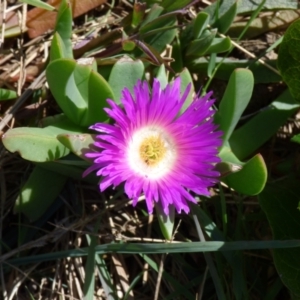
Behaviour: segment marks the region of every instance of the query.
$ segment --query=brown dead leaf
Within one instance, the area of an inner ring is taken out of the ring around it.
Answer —
[[[4,22],[5,24],[5,37],[10,37],[15,36],[20,34],[20,30],[19,23],[18,15],[14,12],[16,11],[11,11],[6,14]],[[4,26],[3,25],[3,15],[1,12],[0,17],[0,27]]]
[[[34,8],[28,12],[27,17],[27,23],[26,23],[28,30],[28,34],[30,38],[34,38],[41,35],[45,32],[54,28],[56,19],[57,12],[49,11],[42,9],[38,8]],[[71,3],[73,13],[73,17],[79,16],[85,13],[106,2],[106,0],[70,0],[70,5]],[[58,8],[62,0],[49,0],[47,3],[53,6],[58,9]]]

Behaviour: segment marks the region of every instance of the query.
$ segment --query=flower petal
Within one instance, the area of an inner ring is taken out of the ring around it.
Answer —
[[[214,109],[212,107],[214,103],[211,92],[202,97],[196,95],[191,103],[180,116],[179,113],[190,92],[191,87],[190,83],[180,96],[180,76],[171,83],[167,85],[165,89],[161,89],[159,81],[154,79],[151,92],[147,82],[138,81],[134,88],[132,94],[126,87],[122,92],[121,102],[124,108],[118,106],[113,100],[107,99],[110,108],[105,108],[106,114],[115,121],[114,125],[103,123],[97,123],[89,128],[99,132],[90,151],[85,156],[93,160],[93,164],[84,172],[84,176],[96,170],[96,175],[101,177],[99,186],[102,192],[111,186],[115,187],[124,182],[124,190],[135,206],[141,194],[144,193],[147,207],[149,213],[153,212],[154,203],[160,201],[164,212],[168,216],[170,205],[175,207],[178,212],[189,213],[189,202],[197,203],[195,199],[189,192],[209,196],[209,187],[218,182],[219,173],[214,169],[214,165],[219,162],[218,149],[222,144],[221,133],[213,122]],[[160,159],[167,163],[150,165],[148,160],[141,153],[142,149],[148,149],[146,153],[152,153],[151,162]],[[150,144],[154,141],[161,141],[157,144]],[[161,151],[157,157],[154,151]]]

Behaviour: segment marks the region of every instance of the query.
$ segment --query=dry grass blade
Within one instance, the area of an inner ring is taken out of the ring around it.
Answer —
[[[15,249],[10,251],[7,253],[0,256],[0,263],[4,262],[11,257],[17,255],[17,254],[30,249],[35,248],[39,248],[45,246],[47,243],[59,238],[66,233],[64,230],[58,228],[36,240],[26,243]]]
[[[42,72],[28,88],[19,98],[15,104],[11,107],[8,109],[0,123],[0,131],[1,131],[5,128],[16,113],[24,103],[25,101],[29,99],[29,98],[35,90],[41,88],[45,81],[45,72]]]

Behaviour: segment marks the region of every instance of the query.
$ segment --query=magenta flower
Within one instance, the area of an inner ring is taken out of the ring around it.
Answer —
[[[180,115],[180,111],[189,93],[191,85],[188,86],[181,97],[180,92],[180,77],[162,91],[159,81],[155,79],[153,85],[152,92],[150,92],[146,81],[135,84],[133,95],[126,87],[123,91],[122,108],[109,99],[107,101],[111,108],[105,108],[107,115],[114,120],[114,124],[98,123],[90,127],[102,134],[96,136],[97,141],[93,145],[101,150],[87,153],[86,157],[94,159],[93,165],[85,171],[85,175],[92,171],[97,170],[97,175],[102,177],[100,181],[100,190],[103,191],[110,186],[115,187],[124,182],[125,192],[135,205],[142,192],[144,193],[149,214],[153,212],[154,202],[160,201],[164,211],[168,215],[170,205],[175,207],[178,212],[189,212],[188,201],[197,202],[190,192],[206,196],[210,195],[208,188],[217,182],[219,174],[213,167],[219,160],[217,147],[221,146],[221,133],[213,123],[212,117],[214,113],[212,107],[214,100],[210,99],[212,93],[208,93],[203,97],[196,97],[186,110]]]

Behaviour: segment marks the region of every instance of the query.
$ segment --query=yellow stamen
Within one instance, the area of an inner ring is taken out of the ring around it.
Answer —
[[[164,142],[161,137],[157,136],[152,136],[145,138],[141,144],[139,150],[141,159],[149,166],[154,166],[160,162],[163,159],[167,149],[166,148]]]

